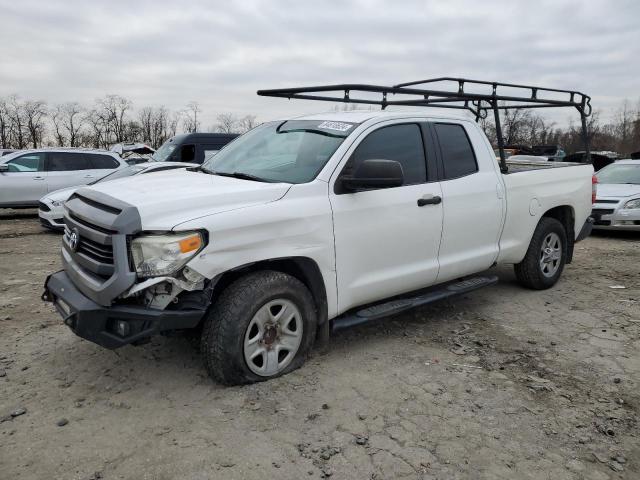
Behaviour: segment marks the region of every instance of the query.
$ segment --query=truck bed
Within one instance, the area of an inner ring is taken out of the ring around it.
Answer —
[[[574,166],[585,165],[580,163],[568,162],[536,161],[511,161],[507,160],[508,170],[507,174],[517,173],[527,171],[547,169],[560,168]]]

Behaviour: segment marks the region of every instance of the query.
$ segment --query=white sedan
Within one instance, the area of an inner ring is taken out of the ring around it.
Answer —
[[[609,230],[627,230],[640,231],[640,160],[619,160],[598,171],[596,175],[598,180],[596,201],[593,207],[592,214],[594,221],[594,228]]]
[[[79,187],[69,187],[52,192],[41,198],[38,204],[40,221],[43,226],[50,229],[59,230],[64,230],[64,204]],[[194,167],[198,167],[198,164],[193,164],[181,162],[148,162],[130,166],[116,171],[90,184],[91,185],[136,175],[181,168]]]

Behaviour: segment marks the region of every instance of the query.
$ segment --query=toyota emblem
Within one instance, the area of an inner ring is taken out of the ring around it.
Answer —
[[[71,249],[75,252],[77,249],[79,245],[80,237],[78,232],[77,229],[74,229],[71,234],[69,238],[69,245]]]

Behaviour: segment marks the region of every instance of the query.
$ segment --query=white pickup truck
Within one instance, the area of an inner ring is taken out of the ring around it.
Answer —
[[[362,111],[314,115],[264,124],[237,138],[201,167],[134,177],[79,189],[66,203],[62,256],[64,269],[47,278],[43,299],[53,302],[75,334],[108,348],[141,343],[154,334],[188,330],[198,339],[208,372],[214,379],[230,385],[266,380],[301,366],[316,340],[326,341],[331,330],[375,319],[497,282],[486,271],[497,264],[514,264],[517,277],[526,288],[543,289],[553,286],[572,257],[575,242],[589,234],[593,167],[563,163],[521,164],[508,174],[501,173],[490,142],[472,119],[439,111],[404,112]]]

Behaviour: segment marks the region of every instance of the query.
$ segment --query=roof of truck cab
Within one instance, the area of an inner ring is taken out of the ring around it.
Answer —
[[[358,123],[362,123],[368,120],[376,118],[384,118],[391,119],[398,118],[421,117],[430,118],[463,119],[468,120],[473,118],[470,113],[463,111],[452,111],[439,108],[423,108],[425,109],[397,110],[357,110],[342,112],[338,112],[332,111],[301,116],[294,119],[299,120],[315,120],[338,121]]]

